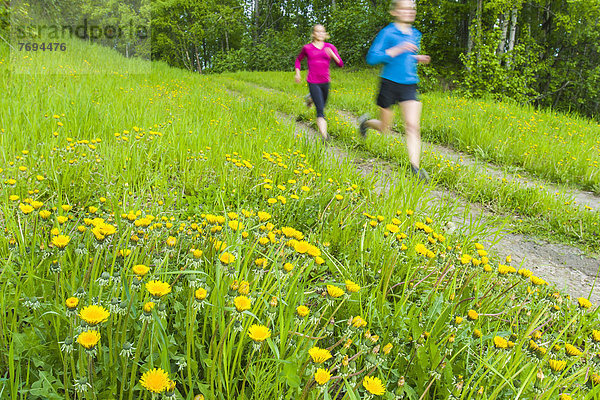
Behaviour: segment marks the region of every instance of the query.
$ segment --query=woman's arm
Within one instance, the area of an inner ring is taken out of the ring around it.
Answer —
[[[335,61],[338,66],[339,67],[343,67],[343,62],[335,46],[331,44],[330,43],[326,50],[329,56]]]
[[[295,73],[296,71],[295,77],[295,81],[298,83],[302,82],[301,81],[301,77],[300,73],[301,67],[301,62],[307,55],[305,48],[305,46],[303,46],[295,61]]]

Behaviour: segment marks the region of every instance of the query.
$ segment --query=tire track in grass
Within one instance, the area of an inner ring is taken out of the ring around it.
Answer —
[[[597,258],[589,256],[576,247],[564,244],[554,243],[531,236],[510,232],[510,224],[506,223],[513,216],[504,216],[497,214],[478,204],[468,202],[458,194],[451,191],[430,188],[431,198],[422,200],[426,202],[435,202],[452,205],[456,211],[447,224],[448,231],[459,230],[465,235],[481,238],[481,242],[501,259],[508,255],[512,255],[512,265],[519,268],[526,268],[575,298],[580,297],[588,298],[595,303],[600,302],[600,281],[595,283],[600,267],[600,262]],[[346,161],[355,166],[358,173],[364,177],[373,177],[375,183],[374,192],[384,196],[390,189],[391,185],[398,183],[397,175],[401,172],[396,164],[377,158],[363,158],[342,147],[340,141],[334,140],[322,146],[324,154],[340,163]],[[320,134],[308,123],[297,121],[294,116],[276,110],[278,118],[282,121],[295,125],[295,135],[301,135],[314,141],[321,142]],[[466,163],[472,159],[450,149],[434,145]],[[245,82],[251,86],[275,94],[284,94],[280,91]],[[337,110],[340,115],[354,123],[352,114]],[[241,93],[231,92],[234,96],[244,98]],[[435,146],[428,144],[423,144],[429,148]]]

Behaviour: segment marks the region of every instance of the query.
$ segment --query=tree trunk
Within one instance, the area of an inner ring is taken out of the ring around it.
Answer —
[[[511,12],[511,22],[509,39],[508,44],[508,52],[511,52],[514,48],[516,35],[517,23],[517,18],[518,10],[514,7]],[[506,66],[509,68],[511,63],[511,55],[507,60]]]
[[[259,0],[254,0],[254,39],[254,43],[257,43],[259,34],[258,32],[259,26],[259,13],[260,9],[259,4]]]
[[[197,73],[202,74],[202,68],[199,57],[199,52],[196,44],[194,44],[194,50]]]
[[[508,32],[509,20],[509,16],[507,12],[506,12],[502,14],[502,16],[501,35],[498,48],[497,51],[497,55],[499,55],[503,54],[506,50],[506,43]]]

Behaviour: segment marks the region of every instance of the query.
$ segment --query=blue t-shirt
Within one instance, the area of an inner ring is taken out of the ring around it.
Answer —
[[[368,52],[366,60],[369,65],[384,64],[380,77],[402,84],[415,84],[419,82],[417,71],[417,61],[414,52],[404,52],[395,57],[388,56],[385,51],[395,46],[407,41],[413,43],[419,48],[422,34],[412,26],[410,34],[405,34],[397,28],[395,24],[391,23],[379,32]]]

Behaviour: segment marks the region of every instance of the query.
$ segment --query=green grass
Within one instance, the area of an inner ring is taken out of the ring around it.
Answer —
[[[506,262],[491,257],[479,242],[486,230],[475,225],[447,234],[444,226],[456,209],[429,201],[427,188],[401,173],[386,197],[373,194],[374,176],[361,177],[352,165],[323,157],[322,146],[294,136],[295,125],[278,119],[278,111],[302,116],[300,102],[286,101],[277,93],[270,95],[230,77],[204,77],[153,63],[150,74],[0,74],[7,95],[0,100],[0,212],[0,329],[0,397],[12,399],[43,398],[55,399],[156,398],[140,381],[153,367],[163,369],[174,383],[168,394],[178,399],[280,398],[289,399],[361,398],[368,395],[362,383],[366,375],[381,378],[386,392],[381,398],[471,398],[480,390],[487,399],[533,398],[552,399],[565,392],[584,399],[597,397],[598,343],[594,341],[598,307],[581,308],[545,283],[506,267]],[[391,146],[384,138],[372,137],[359,150],[401,162],[401,146]],[[111,314],[102,323],[85,322],[84,307],[99,304]],[[97,49],[107,71],[118,70],[124,59],[105,49]],[[356,142],[342,119],[331,125],[338,138],[349,145]],[[260,345],[248,336],[253,324],[266,326],[272,334]],[[100,341],[87,351],[77,340],[87,330],[100,332]],[[317,365],[308,354],[314,346],[329,349],[332,357]],[[170,291],[157,299],[151,295],[152,279],[167,283]],[[331,380],[321,387],[313,380],[318,367],[331,371]],[[552,373],[548,359],[568,361],[564,370]],[[242,312],[235,307],[242,295],[249,297],[251,306]],[[575,345],[583,354],[568,358],[564,345]],[[47,54],[34,62],[35,68],[56,62]],[[67,310],[67,298],[79,299],[74,310]],[[543,354],[530,345],[530,339],[549,350]],[[147,275],[140,277],[138,264],[150,267]],[[301,318],[296,307],[307,306],[309,314]],[[547,378],[537,379],[540,369]]]

